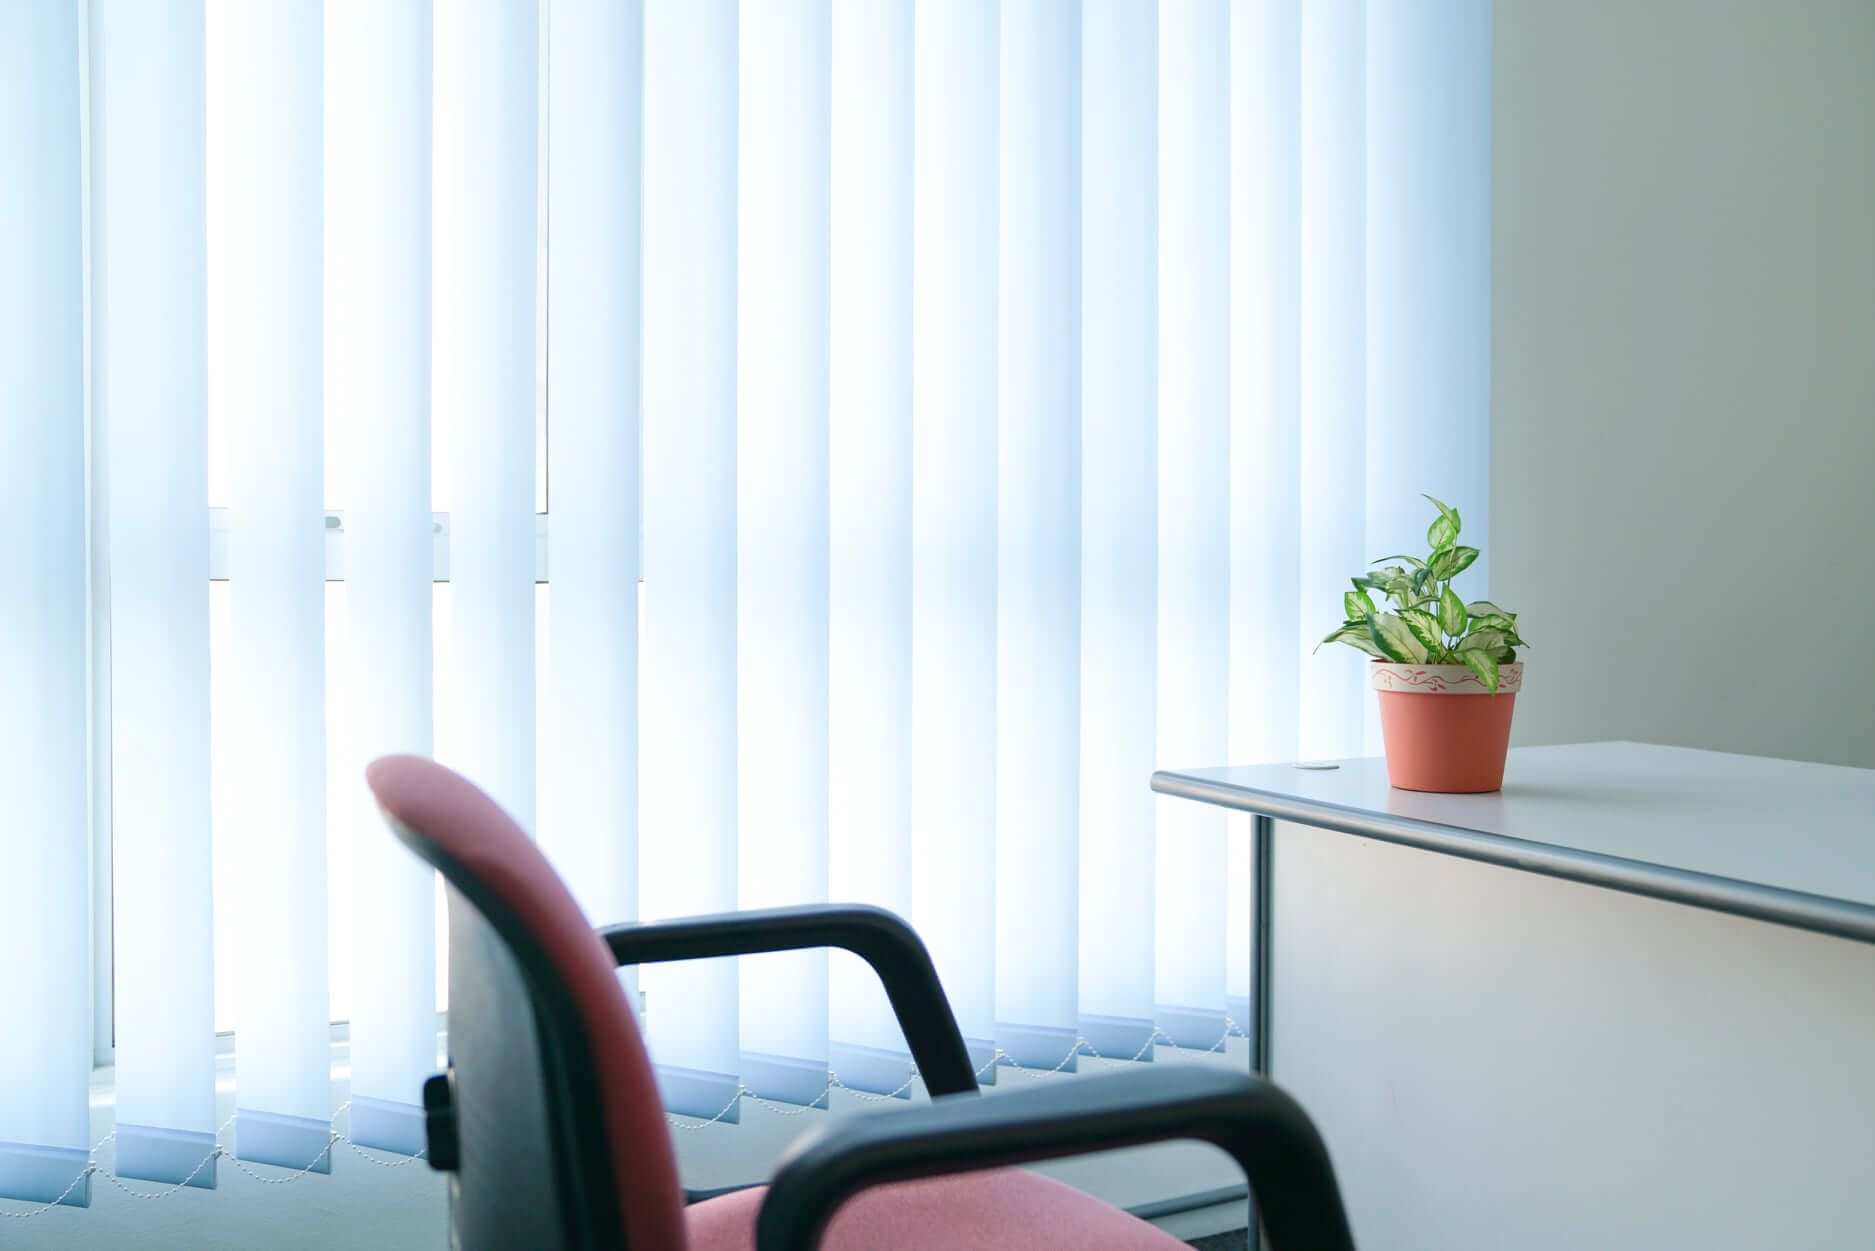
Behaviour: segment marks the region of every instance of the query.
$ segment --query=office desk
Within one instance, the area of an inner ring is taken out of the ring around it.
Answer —
[[[1500,794],[1430,795],[1390,789],[1382,760],[1341,761],[1331,770],[1270,766],[1159,772],[1154,790],[1252,814],[1256,870],[1254,1056],[1316,1114],[1336,1161],[1361,1246],[1416,1251],[1483,1249],[1871,1247],[1875,1234],[1875,772],[1619,742],[1513,750]]]

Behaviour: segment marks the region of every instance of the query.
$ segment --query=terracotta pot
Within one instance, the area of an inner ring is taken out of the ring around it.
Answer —
[[[1370,664],[1373,686],[1377,690],[1390,781],[1395,788],[1438,793],[1469,793],[1497,791],[1501,787],[1512,717],[1524,667],[1521,661],[1501,666],[1498,692],[1494,694],[1464,665],[1411,665],[1375,661]]]

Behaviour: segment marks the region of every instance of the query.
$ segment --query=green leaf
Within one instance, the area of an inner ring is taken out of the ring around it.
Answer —
[[[1414,596],[1423,596],[1426,592],[1427,584],[1433,580],[1431,569],[1427,567],[1422,567],[1414,571],[1411,579]]]
[[[1401,619],[1417,640],[1425,644],[1425,656],[1435,656],[1446,650],[1446,637],[1438,629],[1438,618],[1422,608],[1402,608]]]
[[[1502,654],[1510,650],[1510,640],[1502,631],[1487,629],[1471,631],[1457,646],[1462,660],[1463,653],[1469,651],[1480,651],[1501,658]]]
[[[1516,632],[1515,623],[1505,616],[1495,614],[1474,618],[1471,623],[1472,630],[1496,630],[1508,636],[1514,636]],[[1351,620],[1354,615],[1350,614]]]
[[[1413,634],[1426,649],[1428,658],[1443,651],[1444,641],[1440,629],[1440,623],[1432,614],[1421,609],[1405,609],[1399,614]]]
[[[1433,574],[1439,581],[1448,581],[1475,562],[1479,555],[1479,549],[1461,545],[1447,548],[1436,553],[1430,563]]]
[[[1459,510],[1428,495],[1424,495],[1438,510],[1438,518],[1425,530],[1425,539],[1433,547],[1433,551],[1442,551],[1459,540]]]
[[[1344,593],[1345,616],[1350,623],[1363,622],[1368,614],[1377,610],[1366,590],[1362,589]]]
[[[1378,659],[1385,659],[1384,655],[1373,642],[1365,621],[1358,621],[1345,624],[1324,638],[1315,650],[1319,651],[1321,646],[1331,643],[1342,643],[1352,646],[1365,653]]]
[[[1427,566],[1425,560],[1406,554],[1396,554],[1389,556],[1383,557],[1371,562],[1370,565],[1376,565],[1388,560],[1399,560],[1404,561],[1414,569],[1423,569]]]
[[[1492,602],[1483,600],[1470,603],[1466,606],[1469,614],[1476,618],[1483,618],[1493,616],[1502,616],[1515,622],[1517,614],[1501,607]]]
[[[1465,633],[1469,619],[1469,615],[1463,602],[1448,585],[1443,591],[1440,600],[1439,611],[1440,625],[1446,635],[1456,637]]]
[[[1427,534],[1427,541],[1436,553],[1451,547],[1455,542],[1461,528],[1461,520],[1457,511],[1436,498],[1427,495],[1423,497],[1435,504],[1441,515],[1430,524]]]
[[[1482,650],[1473,649],[1460,652],[1460,660],[1477,675],[1490,693],[1497,693],[1499,678],[1499,662],[1490,654]]]
[[[1385,657],[1398,663],[1424,663],[1429,653],[1402,618],[1393,613],[1376,613],[1366,619],[1371,639]]]

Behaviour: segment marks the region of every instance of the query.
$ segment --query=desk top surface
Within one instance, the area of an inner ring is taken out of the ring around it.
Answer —
[[[1512,750],[1502,791],[1486,795],[1435,795],[1392,789],[1381,758],[1340,761],[1333,770],[1277,765],[1163,771],[1151,780],[1157,791],[1254,813],[1862,939],[1875,942],[1875,771],[1626,742],[1602,742]]]

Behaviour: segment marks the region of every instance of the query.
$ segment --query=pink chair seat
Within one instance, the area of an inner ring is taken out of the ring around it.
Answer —
[[[863,1192],[840,1209],[820,1244],[822,1251],[1031,1251],[1190,1251],[1183,1243],[1151,1225],[1058,1181],[1021,1169],[996,1169],[900,1183]],[[689,1251],[755,1251],[755,1221],[767,1188],[749,1188],[697,1204],[685,1210]]]

